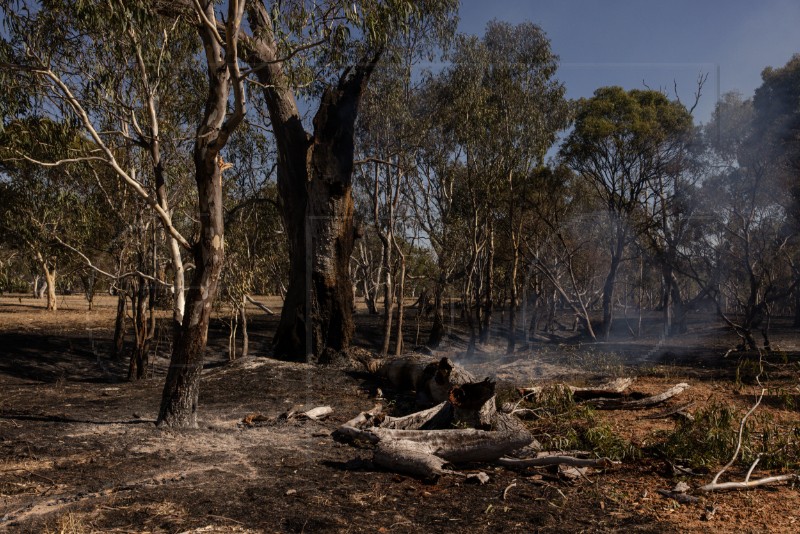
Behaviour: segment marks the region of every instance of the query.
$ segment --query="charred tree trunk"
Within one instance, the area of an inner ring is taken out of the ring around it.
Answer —
[[[489,221],[485,283],[486,284],[482,318],[483,326],[481,333],[481,343],[488,343],[490,338],[491,321],[493,312],[494,286],[494,256],[495,252],[494,239],[494,225],[490,216]]]
[[[610,337],[613,319],[613,301],[617,275],[622,259],[622,255],[625,247],[626,233],[623,228],[617,231],[616,241],[612,253],[610,268],[604,284],[602,301],[603,311],[603,318],[602,333],[603,339],[607,341]]]
[[[365,58],[359,65],[345,69],[336,85],[325,90],[314,120],[314,133],[310,136],[303,127],[301,116],[283,69],[269,14],[261,2],[248,3],[248,20],[256,36],[250,43],[246,60],[257,72],[258,79],[264,86],[265,97],[278,149],[278,187],[280,206],[289,240],[291,274],[280,322],[273,343],[276,356],[290,360],[305,360],[310,353],[319,358],[327,348],[338,352],[349,346],[353,331],[352,308],[352,285],[349,272],[349,263],[355,238],[351,189],[354,147],[354,127],[360,99],[380,54]]]
[[[149,348],[151,336],[145,305],[148,295],[148,283],[143,277],[139,277],[138,283],[132,294],[132,301],[135,345],[130,357],[128,375],[128,380],[132,381],[144,378],[149,361]]]
[[[115,325],[111,358],[115,360],[122,357],[124,346],[124,342],[127,326],[126,320],[127,306],[127,299],[125,291],[119,289],[117,295],[118,298]]]
[[[434,290],[433,321],[432,327],[427,341],[426,346],[432,349],[438,348],[444,336],[445,330],[443,320],[443,303],[444,281],[444,275],[441,274],[435,285]]]
[[[158,426],[192,428],[197,426],[196,416],[199,393],[199,384],[207,338],[207,332],[224,258],[223,240],[224,236],[221,173],[215,159],[216,153],[208,149],[202,136],[198,135],[199,141],[194,153],[199,200],[201,231],[199,241],[193,249],[195,268],[191,285],[187,295],[184,319],[175,343],[163,392],[160,410],[157,422]]]

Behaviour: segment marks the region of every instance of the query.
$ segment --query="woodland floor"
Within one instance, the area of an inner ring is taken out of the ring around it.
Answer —
[[[567,482],[550,470],[517,472],[485,465],[462,467],[490,474],[487,485],[466,484],[462,478],[444,477],[434,484],[380,470],[370,464],[371,452],[335,443],[328,434],[343,422],[376,403],[371,396],[379,384],[362,372],[342,367],[285,363],[259,357],[227,364],[227,327],[220,321],[213,325],[200,399],[200,429],[191,431],[158,430],[154,425],[167,359],[157,357],[150,378],[132,384],[124,381],[126,363],[108,360],[113,323],[113,299],[103,296],[90,313],[81,296],[60,297],[58,313],[45,313],[41,302],[26,296],[0,297],[0,532],[465,532],[800,532],[800,493],[791,483],[702,495],[699,503],[682,505],[657,493],[683,480],[695,488],[710,481],[716,469],[688,478],[675,476],[669,462],[649,454],[615,468]],[[669,403],[646,411],[598,411],[596,416],[637,447],[647,447],[676,426],[675,420],[642,418],[694,400],[693,412],[715,403],[733,405],[743,413],[753,402],[757,387],[736,380],[743,360],[735,354],[722,357],[736,341],[720,324],[697,322],[686,335],[663,342],[656,336],[634,338],[624,332],[611,344],[542,343],[508,357],[500,340],[468,361],[463,360],[463,334],[450,336],[444,353],[481,375],[494,375],[505,387],[566,381],[573,384],[594,383],[610,377],[636,376],[635,391],[652,395],[684,380],[692,387]],[[800,419],[797,385],[800,333],[778,322],[772,339],[781,356],[770,366],[769,393],[757,412],[795,428]],[[276,320],[252,309],[251,350],[264,355]],[[323,422],[274,420],[291,407],[333,406],[334,414]],[[358,314],[359,345],[374,348],[380,319]],[[260,414],[271,420],[251,427],[241,422],[249,414]],[[402,395],[385,404],[396,411],[410,403]],[[408,346],[415,344],[416,322],[408,318]],[[737,463],[730,476],[739,481],[747,467]],[[753,478],[782,472],[757,469]],[[163,335],[161,352],[169,345]]]

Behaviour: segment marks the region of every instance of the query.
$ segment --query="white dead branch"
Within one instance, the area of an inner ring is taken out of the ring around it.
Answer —
[[[796,474],[789,474],[767,477],[751,481],[750,478],[756,466],[760,460],[758,456],[747,471],[744,481],[720,483],[718,481],[722,474],[730,468],[735,462],[738,457],[742,444],[744,431],[747,419],[751,416],[760,405],[768,389],[762,387],[761,391],[755,403],[746,413],[741,420],[738,435],[736,448],[729,462],[716,474],[710,483],[700,487],[700,490],[706,492],[735,489],[745,489],[780,482],[791,480],[800,480],[800,475]],[[759,373],[756,377],[756,382],[761,386],[760,378],[763,367],[763,354],[759,350]]]

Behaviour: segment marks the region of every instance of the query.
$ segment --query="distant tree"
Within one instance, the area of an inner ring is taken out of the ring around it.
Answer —
[[[64,237],[78,225],[82,202],[76,184],[65,178],[66,170],[37,165],[31,159],[56,160],[68,157],[70,149],[79,148],[80,140],[74,128],[67,124],[54,122],[45,118],[32,117],[7,124],[0,137],[0,170],[7,178],[0,182],[1,205],[0,222],[5,242],[23,254],[44,274],[47,298],[46,309],[52,311],[57,309],[56,290],[56,280],[59,263],[65,261],[65,252],[56,241],[56,237]]]
[[[610,333],[613,319],[614,293],[617,276],[625,255],[626,247],[635,234],[635,217],[641,205],[645,203],[649,185],[669,167],[678,153],[675,148],[681,137],[691,130],[692,120],[688,110],[678,102],[672,102],[661,92],[649,90],[636,90],[626,91],[619,87],[606,87],[597,90],[592,98],[578,100],[575,125],[561,149],[561,156],[566,164],[588,181],[610,217],[610,227],[608,232],[609,268],[603,287],[603,314],[602,337],[607,339]]]
[[[705,215],[715,229],[704,236],[705,245],[698,257],[701,266],[696,270],[705,274],[699,279],[709,292],[731,299],[738,316],[733,316],[718,304],[719,314],[742,339],[742,345],[752,350],[758,347],[753,334],[757,328],[761,330],[765,348],[770,348],[768,335],[773,305],[789,296],[798,283],[792,271],[790,254],[797,240],[797,230],[790,223],[791,195],[784,185],[780,160],[775,157],[769,136],[760,136],[752,102],[730,93],[718,103],[711,121],[707,126],[706,133],[717,171],[705,181],[702,192],[706,204]]]

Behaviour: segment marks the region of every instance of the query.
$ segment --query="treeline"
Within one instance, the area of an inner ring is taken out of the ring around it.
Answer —
[[[90,305],[97,291],[110,291],[119,298],[114,350],[120,356],[130,313],[136,346],[128,353],[131,379],[143,376],[154,339],[158,305],[172,308],[173,349],[158,424],[193,427],[209,318],[216,306],[244,336],[239,354],[247,354],[246,303],[252,294],[280,294],[284,303],[273,351],[280,358],[326,360],[347,349],[353,334],[353,303],[359,299],[384,318],[382,353],[400,353],[409,297],[434,318],[424,342],[437,347],[445,333],[445,306],[458,301],[470,334],[470,350],[489,341],[501,315],[509,353],[550,320],[556,307],[569,310],[589,339],[607,339],[618,311],[632,308],[662,311],[665,336],[683,332],[689,312],[709,306],[754,349],[759,328],[767,345],[770,317],[791,312],[800,325],[797,195],[800,56],[781,68],[764,70],[763,83],[752,98],[725,94],[708,124],[695,124],[692,104],[660,91],[600,87],[591,98],[568,102],[557,72],[558,59],[541,27],[492,21],[482,37],[455,34],[456,5],[453,1],[267,2],[238,0],[218,7],[209,2],[32,2],[0,0],[4,24],[0,52],[2,132],[0,136],[0,283],[3,289],[47,294],[48,309],[57,308],[56,288],[84,292]],[[694,102],[704,89],[701,76]]]

